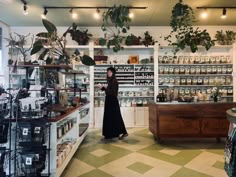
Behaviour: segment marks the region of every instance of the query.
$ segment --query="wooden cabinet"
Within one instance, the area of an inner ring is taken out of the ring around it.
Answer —
[[[125,124],[127,127],[134,126],[135,124],[134,116],[135,117],[134,107],[122,107],[121,109],[121,113]]]
[[[94,110],[95,126],[97,128],[101,128],[103,123],[104,108],[100,107],[96,107]]]
[[[163,138],[174,137],[216,137],[214,138],[226,137],[227,135],[229,123],[226,118],[226,110],[231,108],[236,107],[236,103],[198,103],[196,104],[192,103],[188,104],[180,103],[182,104],[175,103],[177,104],[169,103],[161,103],[157,104],[152,102],[149,106],[149,129],[154,135],[157,139]]]

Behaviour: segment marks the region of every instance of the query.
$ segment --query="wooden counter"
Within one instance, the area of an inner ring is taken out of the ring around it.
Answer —
[[[159,141],[163,138],[182,138],[186,137],[207,138],[215,138],[219,139],[227,136],[229,126],[229,122],[226,117],[226,110],[231,108],[236,107],[236,103],[190,103],[153,103],[155,102],[149,104],[149,129],[153,134],[155,138]]]

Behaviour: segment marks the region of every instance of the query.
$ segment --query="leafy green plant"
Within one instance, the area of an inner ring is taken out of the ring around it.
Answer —
[[[126,38],[125,43],[127,45],[141,45],[141,37],[138,37],[132,34],[130,36],[129,34]]]
[[[199,28],[193,29],[195,28],[191,25],[196,21],[193,10],[191,7],[186,4],[183,3],[183,0],[179,0],[179,1],[174,7],[172,11],[172,13],[170,25],[172,29],[172,30],[168,36],[164,37],[164,39],[169,43],[167,44],[173,46],[173,51],[175,55],[178,51],[183,50],[187,47],[190,47],[191,52],[194,53],[198,51],[198,47],[199,45],[203,46],[206,50],[208,50],[213,46],[215,45],[215,42],[211,37],[207,30],[200,30]],[[173,41],[173,37],[175,38]]]
[[[142,44],[144,44],[147,48],[149,45],[153,45],[158,41],[155,41],[151,35],[150,35],[148,31],[147,30],[144,34],[144,39],[142,40]]]
[[[66,36],[67,32],[66,31],[62,37],[58,37],[57,29],[55,25],[49,21],[45,19],[42,20],[42,21],[45,28],[46,28],[47,32],[42,32],[37,34],[36,36],[38,37],[34,43],[31,51],[31,55],[33,55],[37,53],[40,53],[38,59],[42,60],[46,59],[47,64],[70,64],[70,57],[67,52],[66,49]],[[77,56],[81,58],[81,60],[84,65],[90,65],[88,66],[95,65],[95,64],[94,60],[90,57],[86,55],[81,56],[79,55]]]
[[[217,42],[221,45],[231,45],[235,42],[236,38],[236,32],[232,31],[225,31],[225,33],[221,30],[222,31],[217,31],[215,37]]]
[[[103,22],[102,27],[101,27],[104,33],[105,38],[107,41],[107,47],[110,48],[111,44],[114,45],[113,50],[114,52],[118,52],[118,51],[123,49],[122,44],[125,37],[122,35],[125,34],[130,29],[129,22],[131,22],[131,20],[129,17],[129,8],[125,6],[119,5],[120,6],[115,5],[112,7],[108,8],[108,10],[103,13]]]
[[[79,45],[87,45],[89,41],[92,36],[92,34],[88,33],[88,30],[84,30],[84,31],[78,29],[78,25],[74,23],[73,23],[71,27],[68,29],[66,33],[63,34],[66,35],[67,33],[71,33],[70,34],[72,38],[72,40],[76,41]]]

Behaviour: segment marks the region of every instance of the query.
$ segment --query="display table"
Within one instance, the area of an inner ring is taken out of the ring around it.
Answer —
[[[222,137],[226,137],[228,131],[229,123],[226,117],[226,110],[231,108],[236,107],[236,103],[232,103],[221,102],[215,103],[211,102],[187,103],[166,103],[157,103],[151,102],[149,105],[149,129],[153,134],[155,138],[159,141],[163,138],[182,138],[186,137],[207,138],[217,138],[218,140]]]

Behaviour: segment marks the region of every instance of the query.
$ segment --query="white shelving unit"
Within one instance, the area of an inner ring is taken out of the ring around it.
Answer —
[[[89,111],[90,104],[86,104],[86,105],[80,107],[76,109],[67,115],[56,118],[51,124],[51,159],[50,163],[51,171],[53,177],[60,177],[63,172],[75,153],[80,145],[87,134],[88,129],[89,125],[90,112]],[[69,126],[71,128],[64,128],[68,126],[68,125],[66,124],[72,120],[73,122],[73,126]],[[61,134],[62,130],[61,128],[66,129],[62,136]]]

